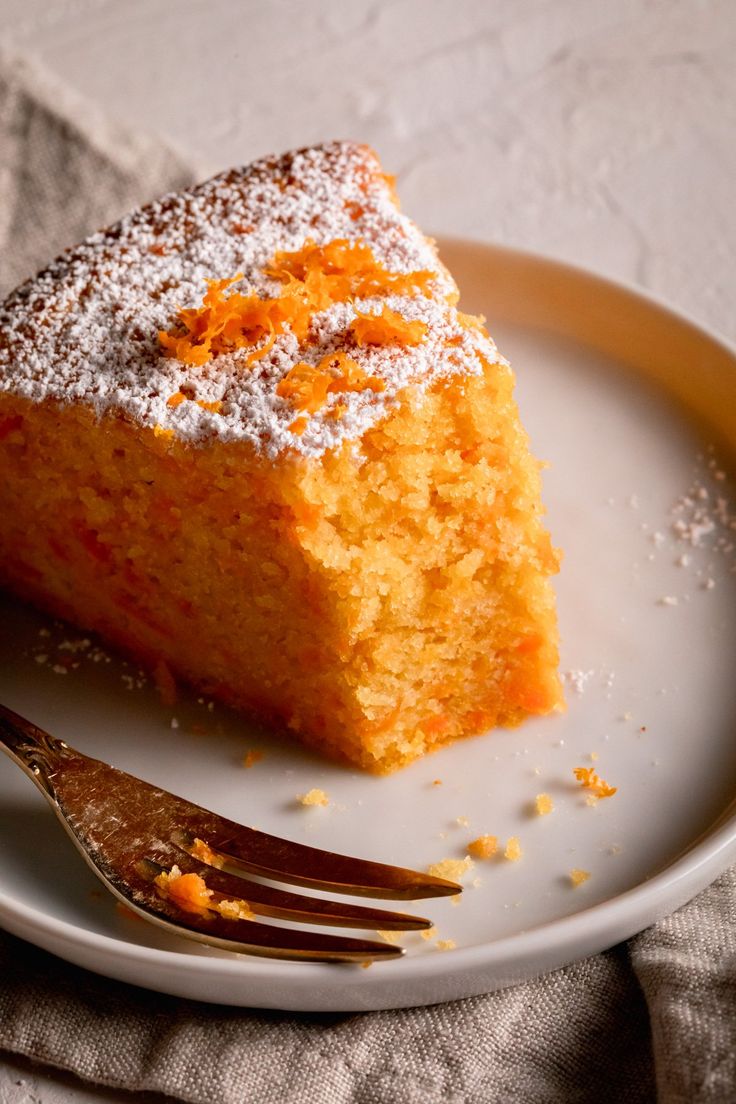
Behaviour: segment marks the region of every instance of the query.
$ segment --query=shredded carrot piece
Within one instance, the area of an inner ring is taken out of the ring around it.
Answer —
[[[577,887],[587,881],[590,877],[590,872],[578,868],[576,868],[570,871],[570,879],[574,887]]]
[[[186,397],[181,391],[177,391],[168,398],[167,402],[167,406],[174,408],[178,407],[182,402],[186,401]]]
[[[617,791],[617,787],[613,787],[600,778],[593,767],[578,767],[573,770],[574,775],[583,788],[589,789],[596,798],[605,798],[613,796]]]
[[[222,401],[218,400],[218,401],[209,402],[204,400],[197,400],[197,405],[208,412],[219,413],[222,406]]]
[[[153,428],[154,436],[158,438],[170,439],[173,438],[174,431],[163,427],[159,424],[155,424]]]
[[[350,329],[358,345],[384,345],[396,342],[410,346],[420,344],[427,333],[427,324],[420,320],[408,321],[400,314],[384,306],[380,315],[363,314],[359,312],[356,320],[351,324]]]

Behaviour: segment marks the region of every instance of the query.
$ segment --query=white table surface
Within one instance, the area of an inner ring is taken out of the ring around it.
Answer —
[[[397,173],[403,206],[423,227],[438,232],[499,241],[561,257],[646,287],[729,337],[736,336],[734,261],[736,254],[736,2],[730,0],[273,0],[0,0],[0,37],[15,43],[124,122],[160,134],[202,163],[203,174],[268,153],[339,136],[364,140],[376,146],[388,171]],[[97,1104],[128,1098],[7,1056],[0,1058],[0,1104]]]

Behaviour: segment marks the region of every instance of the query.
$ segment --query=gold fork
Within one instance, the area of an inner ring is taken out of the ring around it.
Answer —
[[[229,951],[293,960],[341,962],[394,958],[404,953],[402,947],[365,938],[352,938],[260,922],[253,917],[380,931],[420,930],[432,927],[430,920],[402,913],[322,899],[285,891],[263,881],[245,880],[245,875],[320,890],[366,897],[406,900],[459,894],[462,887],[449,881],[415,871],[333,853],[275,837],[231,821],[80,752],[0,704],[0,747],[25,771],[43,793],[89,865],[112,893],[138,914],[168,931]]]

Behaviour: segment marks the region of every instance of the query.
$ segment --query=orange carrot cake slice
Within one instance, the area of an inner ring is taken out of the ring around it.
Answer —
[[[432,244],[403,213],[374,153],[365,146],[338,142],[256,162],[142,208],[66,253],[13,293],[0,311],[0,579],[10,590],[106,638],[151,667],[164,663],[176,675],[242,709],[258,714],[327,753],[376,772],[392,771],[444,743],[561,707],[556,620],[550,577],[559,564],[542,521],[539,471],[513,401],[513,373],[478,319],[457,311],[458,291]]]

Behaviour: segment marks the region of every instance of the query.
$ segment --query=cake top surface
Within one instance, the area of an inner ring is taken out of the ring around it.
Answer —
[[[115,410],[163,434],[194,442],[210,439],[245,440],[272,458],[287,450],[314,457],[359,437],[383,418],[406,386],[426,387],[445,377],[480,373],[483,361],[500,361],[491,339],[454,306],[458,292],[431,243],[397,207],[391,182],[368,146],[337,142],[259,161],[220,175],[192,189],[163,197],[68,251],[14,292],[0,309],[0,389],[37,401],[84,402],[101,414]]]

